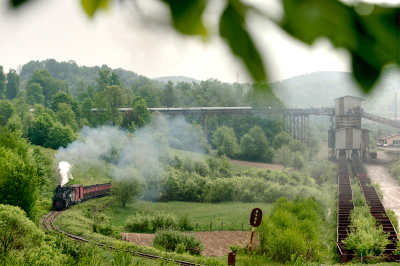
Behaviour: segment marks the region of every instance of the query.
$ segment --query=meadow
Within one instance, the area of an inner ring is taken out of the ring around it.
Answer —
[[[223,223],[223,230],[241,230],[243,225],[243,230],[251,230],[251,226],[249,224],[250,215],[253,208],[260,208],[263,212],[264,216],[268,214],[272,204],[262,203],[249,203],[231,202],[212,204],[214,203],[170,202],[154,202],[138,201],[134,203],[127,204],[125,209],[120,205],[113,204],[109,207],[113,214],[111,221],[113,225],[119,227],[123,230],[124,223],[131,215],[135,215],[136,213],[153,214],[158,211],[173,214],[177,216],[188,215],[191,224],[196,230],[196,224],[198,224],[198,231],[209,231],[211,222],[212,220],[212,230],[221,230],[221,223]]]

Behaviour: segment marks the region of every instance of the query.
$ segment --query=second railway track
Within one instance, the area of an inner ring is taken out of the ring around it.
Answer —
[[[44,222],[45,227],[49,230],[55,231],[57,233],[61,233],[77,241],[80,241],[94,244],[101,247],[105,247],[111,250],[113,250],[117,251],[117,249],[111,246],[108,246],[101,243],[97,243],[90,240],[85,239],[85,238],[74,235],[64,231],[58,228],[54,225],[54,221],[56,217],[64,211],[52,211],[45,217],[43,222]],[[176,260],[162,257],[150,254],[143,253],[135,251],[128,251],[128,250],[124,252],[128,252],[134,256],[136,256],[149,259],[161,260],[170,261],[172,260],[177,264],[184,266],[205,266],[200,264],[195,263]]]

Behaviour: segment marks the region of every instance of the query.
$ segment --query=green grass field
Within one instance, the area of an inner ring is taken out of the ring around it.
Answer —
[[[170,152],[172,156],[178,155],[178,156],[182,158],[199,159],[207,159],[208,157],[212,157],[216,152],[217,151],[213,150],[212,149],[211,154],[198,153],[176,149],[170,148]]]
[[[271,204],[261,203],[238,203],[234,202],[214,204],[210,203],[173,202],[169,202],[165,203],[161,202],[152,203],[154,202],[137,201],[136,203],[128,204],[125,209],[119,205],[111,205],[110,207],[114,214],[112,220],[112,224],[121,228],[122,229],[127,218],[137,212],[147,214],[152,214],[157,211],[168,213],[171,213],[177,216],[188,214],[192,226],[195,228],[198,222],[198,230],[205,231],[210,230],[210,225],[212,220],[212,230],[221,230],[221,221],[224,225],[224,230],[241,230],[243,222],[244,230],[250,230],[249,221],[251,210],[256,207],[261,209],[266,216],[269,213]]]

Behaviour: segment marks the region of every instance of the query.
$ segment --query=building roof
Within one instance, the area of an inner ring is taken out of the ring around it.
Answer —
[[[400,134],[394,133],[396,134],[391,134],[382,136],[377,139],[380,140],[378,139],[382,140],[387,139],[397,136],[400,136]]]
[[[366,101],[362,98],[348,95],[346,96],[341,97],[334,99],[336,100],[342,98],[350,97],[353,98],[360,99],[362,101]]]

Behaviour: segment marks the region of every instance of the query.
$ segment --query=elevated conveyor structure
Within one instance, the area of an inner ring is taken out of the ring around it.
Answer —
[[[365,119],[367,119],[376,122],[396,128],[400,129],[400,122],[398,122],[395,120],[393,120],[378,116],[362,111],[361,113],[361,117]]]
[[[353,256],[353,252],[346,249],[341,241],[347,238],[348,234],[348,227],[350,224],[349,216],[352,209],[354,209],[354,205],[352,201],[352,192],[347,163],[346,155],[344,152],[339,154],[338,167],[338,203],[337,226],[337,246],[340,262],[343,263],[347,262],[351,260]]]
[[[397,233],[392,223],[389,218],[385,209],[375,189],[372,185],[371,179],[368,177],[367,172],[358,154],[354,153],[351,157],[354,168],[363,194],[367,202],[371,209],[371,213],[378,223],[382,225],[384,231],[388,233],[389,235],[388,239],[392,242],[387,245],[384,254],[390,256],[391,259],[396,260],[400,260],[400,255],[393,255],[393,251],[395,251],[396,247],[396,243],[398,239]]]

